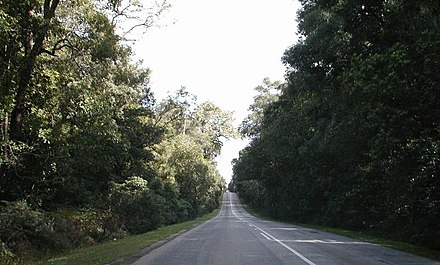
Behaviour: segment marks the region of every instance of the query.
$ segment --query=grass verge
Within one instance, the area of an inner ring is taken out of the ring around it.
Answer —
[[[144,249],[159,241],[163,240],[172,235],[191,228],[213,218],[218,214],[219,210],[216,210],[211,213],[200,217],[193,220],[159,228],[159,229],[142,234],[127,237],[120,240],[111,241],[83,248],[61,255],[41,261],[30,263],[27,264],[38,265],[48,264],[55,265],[75,265],[79,264],[84,265],[90,265],[109,264],[115,261],[135,255]]]
[[[343,229],[335,228],[328,227],[319,225],[307,224],[292,222],[288,222],[281,220],[274,219],[266,216],[262,213],[254,209],[247,205],[243,204],[243,206],[247,212],[256,217],[261,218],[267,220],[275,221],[279,221],[287,223],[305,227],[310,228],[343,236],[360,240],[382,246],[387,247],[401,251],[419,256],[424,257],[435,260],[440,260],[440,251],[438,250],[429,249],[403,242],[386,239],[382,238],[363,232],[352,231]]]

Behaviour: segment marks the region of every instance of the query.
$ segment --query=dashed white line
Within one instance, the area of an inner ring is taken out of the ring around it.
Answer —
[[[261,232],[261,233],[266,239],[275,241],[276,242],[294,254],[306,263],[310,265],[316,265],[316,264],[308,259],[300,253],[287,245],[270,234],[257,226],[242,218],[235,213],[232,202],[231,198],[231,194],[229,194],[229,202],[231,206],[231,211],[234,216],[243,221],[248,223],[251,227],[253,227]]]

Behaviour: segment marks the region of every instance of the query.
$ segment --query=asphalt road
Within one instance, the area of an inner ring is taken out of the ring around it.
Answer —
[[[298,226],[259,219],[248,214],[242,207],[236,194],[227,192],[224,196],[222,209],[217,217],[179,236],[137,260],[134,264],[138,265],[145,264],[168,265],[202,265],[237,264],[270,265],[286,264],[331,265],[354,264],[358,265],[387,264],[405,265],[409,264],[426,265],[440,264],[434,261],[357,240]]]

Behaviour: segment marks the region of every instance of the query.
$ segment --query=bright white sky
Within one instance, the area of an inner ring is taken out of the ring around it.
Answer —
[[[255,87],[262,83],[264,77],[269,77],[272,81],[283,80],[285,68],[281,62],[281,58],[285,49],[296,42],[296,14],[299,4],[296,0],[175,0],[169,2],[173,5],[166,17],[166,21],[175,21],[175,23],[165,22],[169,25],[150,29],[135,46],[136,56],[144,61],[144,65],[152,70],[151,82],[152,90],[159,101],[169,92],[174,92],[184,85],[190,93],[198,96],[198,102],[211,101],[225,111],[233,111],[235,120],[234,125],[238,126],[246,116],[248,107],[253,101]],[[247,140],[230,140],[224,143],[221,156],[217,158],[219,172],[229,183],[232,173],[231,159],[238,157],[238,152],[246,146]]]

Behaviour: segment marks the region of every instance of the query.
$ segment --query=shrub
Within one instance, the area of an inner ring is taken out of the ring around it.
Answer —
[[[4,202],[0,209],[0,257],[3,263],[0,264],[10,264],[19,263],[27,257],[38,256],[49,253],[54,253],[96,243],[111,238],[120,238],[127,234],[123,228],[124,220],[122,216],[114,213],[109,210],[87,209],[63,209],[56,212],[47,212],[37,209],[33,209],[24,201],[19,201],[15,202]]]
[[[34,250],[38,252],[44,252],[56,245],[56,241],[54,239],[54,220],[43,213],[32,209],[23,201],[19,201],[13,202],[4,203],[0,210],[0,237],[2,257],[4,256],[12,262],[12,260],[22,260],[27,252],[30,250]]]
[[[121,184],[114,183],[110,196],[110,203],[112,211],[123,216],[124,216],[125,224],[126,229],[131,233],[140,233],[152,230],[164,224],[165,220],[167,205],[167,200],[161,196],[149,190],[147,186],[148,182],[146,180],[139,177],[131,177]]]

